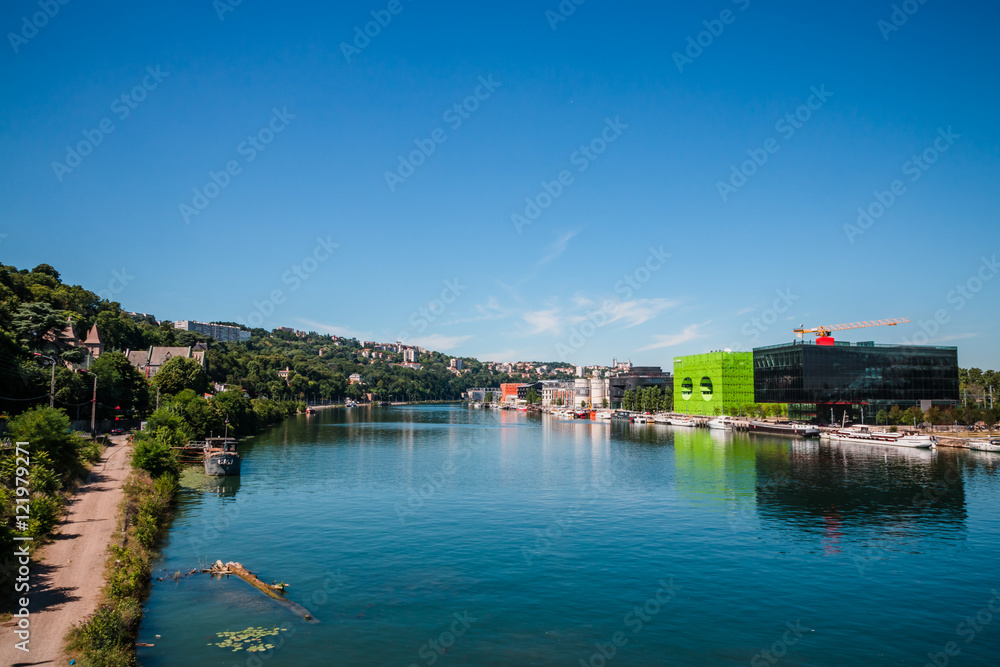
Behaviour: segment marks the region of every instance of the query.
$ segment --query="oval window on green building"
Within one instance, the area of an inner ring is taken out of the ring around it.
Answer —
[[[682,399],[687,400],[691,398],[693,391],[693,382],[692,378],[688,377],[682,381],[681,389]]]
[[[712,399],[713,391],[713,387],[711,379],[707,376],[705,376],[701,379],[700,388],[702,397],[705,401],[709,401]]]

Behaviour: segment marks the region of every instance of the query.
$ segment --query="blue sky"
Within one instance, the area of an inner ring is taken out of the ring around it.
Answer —
[[[469,7],[468,3],[364,2],[271,4],[206,0],[155,5],[67,3],[42,21],[39,2],[8,2],[0,12],[3,94],[0,117],[0,262],[28,268],[47,261],[73,281],[162,319],[230,320],[408,342],[486,360],[537,359],[609,364],[612,356],[669,368],[674,355],[788,342],[795,327],[909,316],[911,324],[845,333],[844,339],[957,345],[962,366],[1000,367],[994,333],[1000,284],[997,279],[1000,143],[997,122],[1000,55],[994,33],[1000,9],[986,3],[913,0],[893,18],[893,3],[671,2],[621,4],[590,0],[557,21],[558,1]],[[859,206],[873,214],[859,225]]]

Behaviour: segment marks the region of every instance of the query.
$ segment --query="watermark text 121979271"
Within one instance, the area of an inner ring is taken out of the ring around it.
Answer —
[[[14,591],[22,597],[15,596],[17,612],[13,616],[15,627],[14,633],[20,641],[14,644],[17,649],[29,652],[30,633],[29,628],[30,624],[29,599],[26,594],[29,590],[30,566],[30,557],[27,544],[33,538],[29,536],[15,536],[14,540],[18,543],[13,554],[17,564]],[[30,455],[28,449],[29,442],[16,442],[15,459],[15,527],[18,532],[27,532],[30,513]]]

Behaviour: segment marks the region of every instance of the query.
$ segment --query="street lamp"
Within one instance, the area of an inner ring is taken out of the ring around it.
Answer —
[[[50,408],[54,408],[54,388],[55,372],[56,362],[54,358],[38,353],[34,353],[34,356],[46,359],[50,361],[52,365],[52,369],[50,387]]]

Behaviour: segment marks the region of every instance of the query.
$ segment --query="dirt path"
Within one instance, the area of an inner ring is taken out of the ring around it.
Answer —
[[[56,529],[53,542],[36,553],[31,562],[29,599],[30,637],[28,654],[15,648],[15,643],[21,641],[14,633],[14,627],[0,627],[0,665],[67,665],[68,661],[62,653],[63,637],[71,627],[95,610],[104,581],[103,575],[110,538],[116,527],[117,508],[122,496],[122,484],[129,471],[129,447],[124,436],[112,438],[113,445],[109,447],[69,503],[67,516]]]

